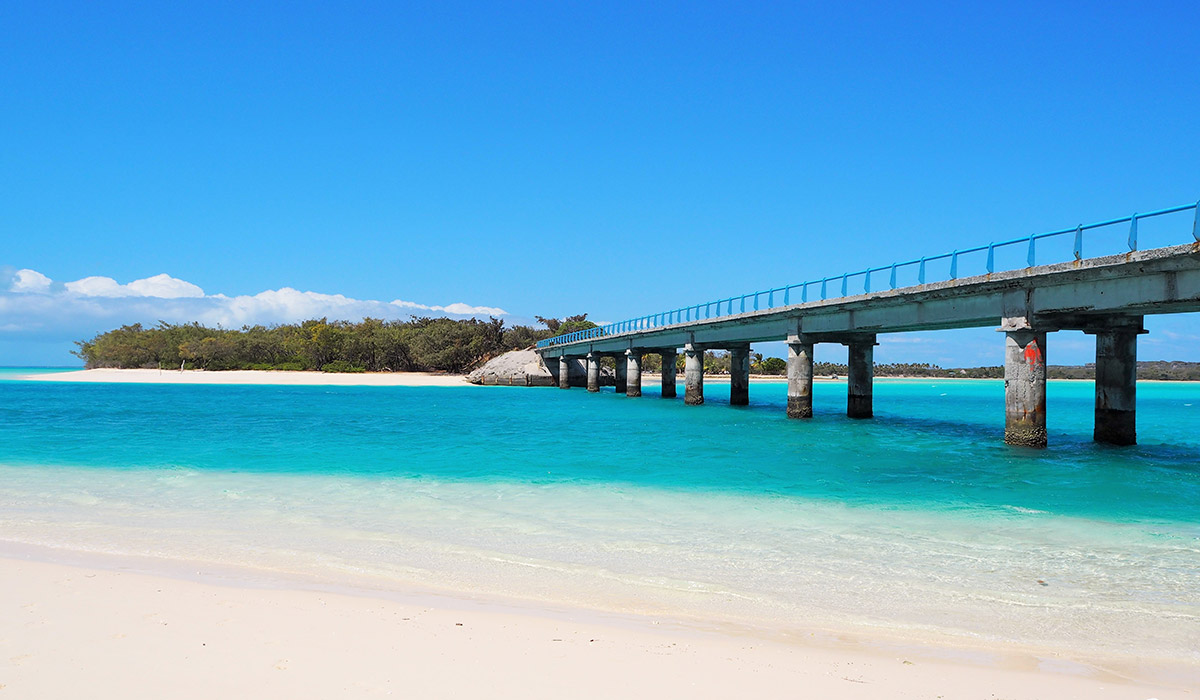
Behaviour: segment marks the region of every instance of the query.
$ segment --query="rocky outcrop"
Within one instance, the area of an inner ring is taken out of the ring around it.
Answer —
[[[489,361],[466,376],[467,381],[476,384],[491,385],[536,386],[555,386],[556,380],[537,353],[532,350],[515,350],[503,354]]]
[[[466,380],[471,383],[485,385],[538,386],[557,386],[558,380],[551,372],[538,354],[532,350],[515,350],[503,354],[489,361],[466,376]],[[571,373],[571,386],[586,387],[586,362],[581,358],[574,358]],[[615,382],[614,370],[602,367],[599,376],[601,386],[613,386]]]

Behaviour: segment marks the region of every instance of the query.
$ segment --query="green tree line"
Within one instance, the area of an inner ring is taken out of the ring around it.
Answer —
[[[461,372],[486,359],[509,350],[529,347],[539,340],[565,332],[594,326],[584,314],[561,321],[553,319],[556,328],[508,327],[500,318],[483,321],[475,319],[415,318],[409,321],[387,321],[369,318],[356,322],[315,319],[296,324],[246,326],[240,329],[209,328],[198,324],[173,324],[162,322],[150,328],[135,324],[98,334],[90,340],[78,341],[74,354],[84,360],[88,368],[183,368],[217,370],[253,369],[318,370],[335,372],[428,371]]]

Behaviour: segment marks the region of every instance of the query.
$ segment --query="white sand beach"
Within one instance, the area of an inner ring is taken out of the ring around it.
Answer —
[[[417,372],[377,373],[331,373],[323,372],[246,370],[226,371],[135,369],[90,369],[75,371],[32,374],[22,378],[35,381],[179,384],[235,384],[282,385],[371,386],[470,386],[461,375],[453,375]]]
[[[989,661],[987,655],[948,651],[941,658],[911,650],[841,646],[826,640],[779,640],[739,633],[697,630],[669,620],[604,616],[580,610],[534,609],[429,594],[393,595],[363,591],[339,592],[218,577],[199,571],[185,577],[140,572],[116,560],[107,565],[50,563],[8,554],[0,563],[0,698],[238,697],[321,698],[341,697],[490,698],[738,697],[891,698],[1069,698],[1158,699],[1194,697],[1185,690],[1131,683],[1114,675],[1082,675],[1070,665],[1055,666],[1055,661]]]

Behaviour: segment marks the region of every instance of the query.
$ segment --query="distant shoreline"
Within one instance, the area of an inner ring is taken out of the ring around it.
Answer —
[[[132,383],[150,384],[269,385],[362,386],[408,386],[431,387],[471,386],[462,375],[414,372],[378,373],[342,373],[307,371],[259,370],[229,370],[225,371],[136,369],[83,369],[85,370],[24,375],[21,379],[32,381],[59,382]]]
[[[56,382],[163,384],[216,385],[362,386],[460,387],[477,386],[467,381],[465,375],[421,372],[342,373],[311,371],[261,370],[223,370],[219,371],[197,370],[121,369],[103,368],[18,375],[18,380]],[[932,382],[1003,381],[997,378],[907,376],[876,376],[875,381],[928,381]],[[758,384],[787,383],[786,375],[751,375],[750,382]],[[1195,380],[1138,379],[1138,383],[1196,384]],[[705,374],[705,382],[728,383],[730,376],[726,374]],[[826,383],[845,382],[845,376],[814,376],[814,382]],[[645,372],[642,379],[649,384],[660,382],[661,373]],[[1049,382],[1092,382],[1092,379],[1050,379]],[[678,382],[683,383],[683,375],[679,372]]]

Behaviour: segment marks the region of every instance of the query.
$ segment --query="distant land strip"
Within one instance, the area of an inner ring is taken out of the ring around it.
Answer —
[[[409,321],[388,321],[368,318],[356,323],[315,318],[301,323],[224,329],[192,324],[127,325],[76,343],[74,354],[85,361],[86,368],[321,371],[330,372],[439,372],[459,374],[507,351],[527,348],[541,339],[595,326],[584,313],[561,320],[536,317],[543,327],[507,326],[501,318],[482,321],[476,319],[416,318]],[[876,377],[980,378],[1003,379],[1003,366],[945,368],[929,363],[875,363]],[[1147,380],[1200,381],[1200,362],[1147,361],[1138,363],[1138,379]],[[786,360],[755,353],[751,355],[751,373],[759,375],[786,375]],[[1095,379],[1094,364],[1078,366],[1050,365],[1047,369],[1049,379]],[[727,353],[707,351],[704,362],[705,374],[728,374],[730,360]],[[847,376],[846,364],[816,362],[813,369],[816,376]],[[643,371],[651,373],[661,370],[661,357],[652,353],[643,360]],[[611,369],[613,361],[605,357],[601,362]],[[684,358],[681,354],[676,362],[681,367]]]

